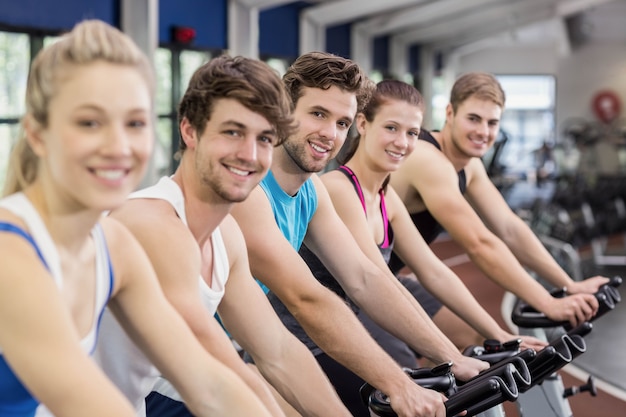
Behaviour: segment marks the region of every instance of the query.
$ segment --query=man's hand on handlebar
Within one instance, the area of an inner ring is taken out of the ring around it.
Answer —
[[[464,356],[460,353],[459,357],[454,359],[452,369],[456,379],[460,381],[466,381],[476,376],[480,372],[490,367],[489,363],[475,358]]]
[[[544,341],[532,336],[520,335],[515,335],[505,332],[498,340],[505,341],[509,341],[517,339],[522,340],[519,346],[519,350],[531,349],[539,351],[549,344],[545,341]]]
[[[391,407],[396,412],[399,417],[446,417],[446,409],[444,403],[447,399],[444,395],[434,390],[423,388],[407,378],[407,382],[403,389],[396,390],[388,395]]]
[[[567,294],[579,294],[584,293],[591,294],[595,293],[599,290],[602,285],[609,283],[610,279],[606,277],[602,276],[596,276],[589,278],[582,281],[576,281],[571,285],[567,287]]]
[[[588,321],[597,313],[599,305],[596,297],[592,294],[584,293],[586,294],[576,294],[560,298],[554,298],[551,302],[544,314],[550,319],[557,322],[562,321],[569,321],[572,326],[575,327],[583,322]]]

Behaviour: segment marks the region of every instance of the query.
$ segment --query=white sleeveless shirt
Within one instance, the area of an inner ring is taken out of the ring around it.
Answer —
[[[160,373],[125,333],[110,311],[106,308],[101,327],[101,336],[94,357],[108,376],[127,397],[136,409],[139,416],[145,416],[145,397],[153,390],[157,381],[162,385],[167,392],[176,395],[174,390],[167,381],[160,377]],[[229,272],[229,266],[227,254],[220,229],[216,228],[211,237],[213,257],[212,283],[210,287],[201,276],[198,277],[202,301],[209,313],[214,315],[224,294],[225,286]],[[155,185],[131,194],[129,199],[160,199],[170,203],[183,223],[187,226],[184,197],[179,186],[170,177],[163,177]]]

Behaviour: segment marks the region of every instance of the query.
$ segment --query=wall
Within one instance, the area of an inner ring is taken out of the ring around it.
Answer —
[[[458,62],[457,70],[459,74],[463,72],[476,71],[486,71],[501,74],[555,74],[558,69],[558,57],[556,54],[554,45],[546,46],[521,46],[495,47],[461,57]]]
[[[559,61],[557,75],[557,126],[561,126],[568,117],[582,117],[592,119],[593,115],[591,104],[594,94],[601,89],[612,89],[619,95],[622,105],[622,117],[625,117],[626,91],[626,41],[619,43],[591,43],[584,45],[566,58]]]
[[[93,0],[87,3],[83,0],[0,0],[0,24],[25,28],[34,28],[58,31],[71,29],[77,21],[91,18],[97,18],[117,26],[119,22],[119,2],[112,0]]]
[[[120,1],[137,1],[135,0],[92,0],[88,2],[84,0],[0,0],[0,24],[21,28],[31,28],[52,31],[62,31],[71,29],[76,22],[89,18],[97,18],[119,27],[120,21]],[[189,26],[195,29],[197,34],[194,46],[213,49],[226,49],[227,45],[227,0],[159,0],[159,42],[166,43],[170,41],[170,29],[172,25]]]
[[[299,54],[298,52],[299,44],[299,14],[302,9],[310,5],[302,1],[296,3],[290,4],[261,11],[259,18],[259,54],[262,56],[269,56],[284,58],[290,61],[295,60]]]
[[[565,120],[575,117],[594,118],[591,103],[592,97],[598,90],[608,88],[615,90],[622,101],[622,117],[626,118],[626,29],[623,22],[626,15],[626,2],[615,2],[594,8],[584,13],[584,24],[585,40],[580,44],[571,44],[568,53],[563,52],[561,41],[555,34],[555,22],[548,22],[544,28],[535,28],[535,37],[554,40],[549,42],[522,44],[516,44],[514,36],[498,40],[492,40],[492,46],[485,49],[468,50],[465,54],[461,51],[455,58],[454,72],[458,74],[474,70],[481,70],[504,74],[526,73],[531,74],[555,74],[557,83],[556,121],[557,135]],[[519,34],[525,42],[529,41],[530,33]]]
[[[159,0],[159,42],[168,42],[170,39],[170,29],[172,25],[187,26],[194,28],[197,35],[193,45],[201,48],[220,49],[227,49],[227,0]]]

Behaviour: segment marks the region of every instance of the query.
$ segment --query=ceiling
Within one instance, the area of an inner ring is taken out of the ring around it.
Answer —
[[[621,2],[625,0],[314,0],[307,1],[315,5],[305,8],[300,21],[321,30],[331,26],[347,23],[353,23],[353,32],[367,37],[390,36],[394,41],[406,45],[427,45],[435,49],[453,49],[516,30],[531,27],[541,31],[539,23],[572,16],[591,8],[613,2]],[[293,2],[288,0],[238,0],[247,6],[262,9],[284,5]],[[543,32],[539,37],[546,36]]]

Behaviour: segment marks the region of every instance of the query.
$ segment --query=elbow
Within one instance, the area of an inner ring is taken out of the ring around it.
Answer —
[[[319,322],[320,312],[328,311],[329,297],[336,295],[331,291],[320,284],[319,285],[311,286],[305,290],[294,293],[281,294],[280,301],[284,306],[278,305],[274,305],[274,309],[280,313],[280,310],[286,309],[293,317],[305,330],[308,334],[310,329],[315,329],[321,326]],[[274,299],[271,304],[275,304]]]
[[[477,236],[469,241],[465,246],[466,253],[472,260],[484,258],[486,254],[494,250],[497,245],[497,238],[491,233],[489,232],[481,236]]]
[[[515,246],[515,243],[519,241],[524,229],[528,229],[528,227],[521,218],[515,216],[507,225],[507,227],[498,234],[500,238],[507,246],[511,247]]]

